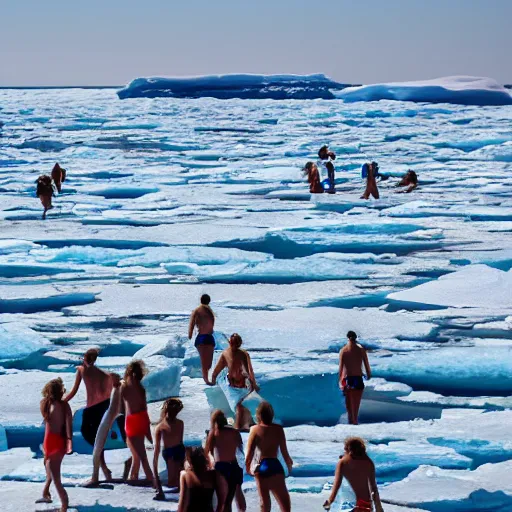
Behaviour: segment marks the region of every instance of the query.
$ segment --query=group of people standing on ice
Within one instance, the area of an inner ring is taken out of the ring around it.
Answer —
[[[303,169],[303,173],[307,178],[310,189],[310,193],[315,194],[326,193],[335,194],[335,168],[334,163],[336,156],[334,152],[330,150],[326,144],[320,148],[318,155],[318,159],[316,163],[312,161],[307,162]],[[360,198],[366,200],[372,197],[376,200],[380,198],[379,192],[377,184],[377,180],[384,181],[390,177],[379,173],[379,167],[377,163],[373,161],[364,164],[361,171],[362,177],[366,182],[365,190]],[[399,193],[409,193],[418,187],[418,177],[415,171],[409,170],[395,186],[400,187]]]
[[[84,486],[95,487],[100,484],[99,473],[101,468],[107,482],[112,480],[112,474],[105,462],[104,449],[113,424],[117,422],[118,430],[131,451],[131,457],[125,461],[122,481],[137,485],[141,466],[146,478],[140,484],[152,485],[156,490],[155,500],[166,500],[158,472],[160,454],[167,465],[167,485],[180,493],[178,512],[231,512],[234,500],[239,512],[247,510],[243,490],[243,470],[239,465],[237,455],[243,454],[243,444],[240,432],[249,430],[245,460],[246,473],[254,476],[260,497],[260,511],[270,511],[272,493],[282,512],[291,511],[290,497],[285,482],[285,470],[277,456],[280,451],[290,474],[294,465],[287,448],[285,432],[282,426],[274,422],[274,410],[270,403],[262,400],[257,408],[255,425],[249,410],[243,406],[244,399],[254,391],[259,391],[249,354],[241,348],[242,338],[236,333],[229,338],[229,347],[222,352],[210,378],[215,348],[214,328],[215,316],[210,306],[210,297],[206,294],[201,297],[201,303],[191,314],[188,334],[191,340],[196,330],[195,345],[199,353],[203,378],[206,384],[214,386],[221,373],[226,380],[225,394],[235,415],[234,426],[230,425],[224,411],[214,410],[204,446],[184,448],[185,424],[177,417],[183,408],[183,402],[174,396],[165,400],[153,436],[143,380],[146,370],[143,360],[134,360],[127,365],[123,378],[115,373],[108,373],[96,366],[99,350],[91,348],[85,352],[82,364],[77,367],[75,382],[68,395],[60,378],[50,381],[42,390],[41,412],[45,422],[43,451],[47,477],[40,503],[51,503],[50,486],[53,481],[61,500],[60,512],[68,511],[69,501],[61,479],[61,465],[65,455],[73,452],[72,412],[69,404],[84,381],[88,403],[82,414],[81,432],[83,439],[93,447],[93,464],[92,477]],[[367,455],[364,441],[359,438],[348,438],[345,442],[345,451],[338,463],[331,495],[324,505],[327,511],[335,500],[343,478],[347,479],[355,494],[354,512],[371,511],[373,502],[376,512],[383,511],[375,479],[375,466]],[[349,423],[356,424],[364,388],[363,367],[367,378],[371,378],[371,370],[365,349],[357,343],[357,334],[349,330],[347,343],[340,352],[338,381],[344,395]],[[154,445],[153,466],[149,462],[145,444],[146,439]],[[218,502],[214,510],[214,494]]]

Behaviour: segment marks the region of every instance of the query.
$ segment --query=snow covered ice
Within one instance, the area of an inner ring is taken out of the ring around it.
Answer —
[[[131,359],[144,358],[151,373],[146,377],[151,420],[158,420],[162,399],[178,393],[184,402],[185,444],[201,443],[213,406],[232,414],[223,393],[202,383],[197,352],[186,336],[189,316],[202,293],[210,293],[217,320],[216,338],[220,349],[231,332],[239,332],[251,354],[262,397],[271,401],[286,430],[296,467],[288,481],[295,511],[317,510],[325,499],[346,435],[359,435],[368,441],[386,511],[434,510],[439,512],[512,509],[512,491],[507,479],[512,459],[510,432],[512,395],[512,145],[510,93],[487,80],[462,80],[338,89],[325,77],[240,77],[234,89],[227,78],[209,77],[202,80],[136,80],[118,96],[114,90],[0,90],[0,487],[4,510],[32,510],[41,491],[44,474],[40,449],[43,433],[39,404],[43,384],[60,375],[69,390],[84,350],[100,347],[99,366],[120,373]],[[89,511],[118,510],[128,499],[133,511],[176,510],[177,502],[153,503],[151,490],[118,485],[113,489],[90,490],[75,487],[90,477],[90,455],[81,449],[62,464],[72,506]],[[355,330],[368,350],[375,377],[366,383],[359,427],[349,426],[337,379],[338,352],[349,329]],[[325,142],[337,153],[337,195],[312,198],[300,170]],[[35,192],[35,179],[59,161],[69,175],[45,222]],[[361,164],[374,159],[390,179],[380,184],[381,200],[361,201]],[[411,194],[395,194],[394,181],[410,168],[419,174],[420,187]],[[258,509],[255,482],[246,475],[244,484],[250,511]],[[105,456],[115,472],[120,472],[125,450],[109,450]],[[71,403],[74,411],[86,405],[83,388]]]

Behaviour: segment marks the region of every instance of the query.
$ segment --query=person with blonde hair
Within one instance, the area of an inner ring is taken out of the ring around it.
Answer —
[[[345,440],[344,447],[345,454],[341,456],[336,468],[335,477],[330,497],[324,504],[324,509],[330,510],[332,504],[335,500],[342,483],[343,477],[345,477],[350,485],[356,497],[356,502],[348,505],[352,507],[352,512],[372,512],[372,501],[376,512],[383,512],[383,508],[380,500],[376,479],[374,462],[367,456],[365,443],[360,437],[350,437]]]
[[[291,508],[290,497],[286,486],[284,469],[278,458],[278,451],[280,450],[290,474],[293,465],[293,461],[288,452],[285,434],[283,427],[274,423],[274,411],[270,403],[262,401],[257,410],[257,425],[251,427],[247,446],[246,467],[247,472],[254,475],[260,497],[261,512],[269,512],[271,508],[270,492],[279,504],[281,512],[290,512]],[[251,467],[257,451],[259,452],[259,462],[253,471]]]
[[[62,484],[61,477],[61,467],[64,455],[72,453],[72,416],[69,404],[63,400],[65,389],[62,379],[58,378],[50,381],[44,387],[42,391],[43,398],[40,404],[40,409],[45,423],[45,433],[43,445],[44,462],[46,471],[46,480],[41,499],[37,500],[36,503],[51,503],[50,485],[53,481],[61,500],[61,507],[58,512],[67,512],[69,504],[68,495]]]
[[[236,499],[237,507],[239,512],[245,512],[246,508],[246,501],[241,487],[243,482],[243,472],[238,463],[236,455],[239,449],[243,454],[243,443],[239,430],[229,426],[225,414],[220,410],[215,410],[211,416],[211,427],[206,442],[205,449],[206,455],[211,455],[214,459],[219,482],[218,497],[219,503],[222,507],[223,512],[231,512],[233,499]]]
[[[161,500],[165,498],[159,476],[158,467],[158,461],[160,454],[161,444],[162,442],[164,447],[162,454],[167,467],[169,487],[178,487],[180,472],[183,470],[185,458],[185,447],[183,443],[184,426],[183,421],[176,417],[183,408],[183,402],[178,398],[168,398],[162,406],[160,421],[156,428],[155,435],[155,442],[153,464],[153,468],[155,479],[157,486],[157,494],[154,499]]]
[[[236,413],[235,422],[235,428],[241,429],[252,421],[250,413],[242,404],[245,398],[253,391],[257,391],[260,389],[256,382],[255,376],[250,357],[247,351],[241,349],[242,339],[238,333],[233,333],[229,340],[229,347],[223,351],[215,368],[212,375],[212,379],[208,384],[212,386],[216,384],[218,375],[225,370],[227,371],[226,378],[228,382],[226,397],[232,410]]]

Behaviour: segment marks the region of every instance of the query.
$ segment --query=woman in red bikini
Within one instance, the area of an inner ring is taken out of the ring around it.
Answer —
[[[375,507],[375,512],[383,512],[383,510],[376,482],[374,462],[367,456],[365,443],[361,438],[355,437],[350,437],[345,440],[345,454],[341,456],[336,468],[335,477],[330,497],[324,504],[324,509],[330,510],[332,504],[335,500],[344,476],[350,485],[356,497],[356,502],[351,512],[372,512],[372,500]]]
[[[72,414],[69,404],[63,401],[65,390],[62,379],[58,378],[50,381],[44,387],[42,391],[43,398],[40,404],[40,408],[45,424],[45,435],[43,444],[44,460],[46,471],[46,480],[42,498],[35,503],[51,503],[50,486],[53,481],[61,500],[60,512],[67,512],[69,503],[67,493],[61,482],[61,466],[64,456],[72,452]]]
[[[147,480],[154,483],[154,477],[148,459],[145,447],[144,440],[146,438],[153,443],[150,425],[150,419],[147,411],[146,392],[141,382],[146,373],[146,369],[143,361],[138,360],[132,362],[127,366],[124,377],[124,382],[121,393],[125,404],[126,411],[125,430],[127,438],[127,444],[131,451],[133,459],[132,469],[129,480],[138,480],[138,470],[141,463]]]

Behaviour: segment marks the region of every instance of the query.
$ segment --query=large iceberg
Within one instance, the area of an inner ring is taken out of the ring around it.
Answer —
[[[389,100],[438,103],[448,103],[466,105],[512,105],[512,97],[509,91],[492,79],[488,78],[465,76],[452,76],[443,78],[421,81],[381,84],[365,85],[357,87],[350,87],[334,93],[336,97],[348,102]]]
[[[333,90],[340,90],[347,86],[336,82],[322,74],[302,75],[268,75],[246,74],[228,74],[191,77],[160,77],[138,78],[131,82],[117,93],[120,99],[144,97],[163,97],[188,98],[211,97],[221,99],[239,98],[244,99],[334,99]]]

